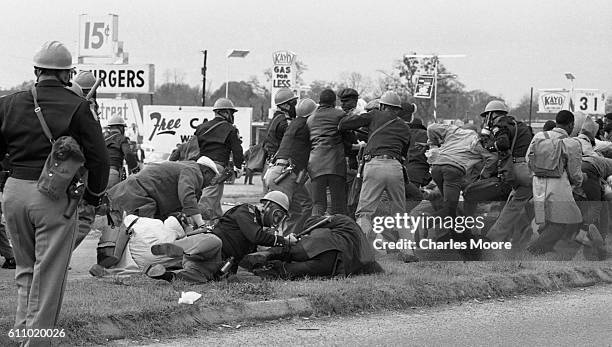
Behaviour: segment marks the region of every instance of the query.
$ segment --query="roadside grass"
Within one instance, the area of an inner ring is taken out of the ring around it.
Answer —
[[[170,283],[150,279],[141,275],[125,278],[80,280],[68,283],[59,325],[67,331],[67,337],[63,343],[78,344],[106,343],[106,331],[100,329],[100,322],[111,322],[122,327],[123,333],[130,339],[167,338],[192,334],[198,329],[209,328],[207,324],[194,318],[199,310],[205,307],[222,308],[230,307],[239,309],[245,302],[302,297],[310,301],[316,315],[342,314],[411,308],[474,299],[483,299],[535,293],[600,282],[601,274],[612,281],[612,261],[598,262],[513,261],[499,262],[434,262],[404,263],[397,260],[391,255],[385,255],[379,260],[387,272],[383,274],[330,279],[307,279],[296,281],[261,281],[255,277],[245,275],[240,282],[222,282],[194,285],[183,282]],[[14,295],[4,295],[0,299],[0,331],[8,331],[12,326],[16,303]],[[195,305],[178,305],[179,291],[194,291],[204,295]],[[0,290],[7,292],[15,291],[13,283],[0,283]]]

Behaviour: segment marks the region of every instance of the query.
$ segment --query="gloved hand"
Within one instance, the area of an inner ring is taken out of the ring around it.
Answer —
[[[298,241],[294,234],[292,233],[285,237],[285,239],[287,243],[292,245],[297,243]]]

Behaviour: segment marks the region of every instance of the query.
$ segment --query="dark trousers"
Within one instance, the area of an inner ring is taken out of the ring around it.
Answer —
[[[583,162],[581,168],[582,172],[587,174],[587,178],[582,182],[582,188],[586,196],[586,201],[582,200],[576,199],[577,204],[581,211],[585,225],[594,224],[599,230],[603,238],[605,239],[607,233],[600,223],[602,214],[602,210],[604,207],[602,187],[600,181],[599,173],[591,163]]]
[[[245,171],[244,184],[247,184],[252,185],[253,183],[253,176],[254,174],[252,169],[246,168]]]
[[[559,241],[564,240],[570,240],[579,230],[582,224],[563,224],[546,221],[545,224],[540,227],[538,231],[540,235],[534,242],[529,245],[528,251],[534,254],[542,254],[554,251],[555,244]]]
[[[331,175],[323,175],[312,179],[312,187],[313,209],[312,215],[323,215],[327,210],[327,187],[330,187],[331,199],[331,214],[347,214],[346,209],[346,204],[347,204],[345,183],[346,179],[342,176],[330,174]]]
[[[336,262],[339,252],[334,250],[324,252],[312,258],[308,257],[305,251],[299,244],[291,248],[290,257],[291,262],[284,263],[284,267],[287,273],[293,278],[307,276],[332,276],[335,268]]]
[[[456,167],[451,165],[432,165],[432,177],[443,196],[443,205],[442,209],[437,211],[436,215],[445,217],[446,216],[456,217],[457,213],[457,207],[465,173],[462,169]]]

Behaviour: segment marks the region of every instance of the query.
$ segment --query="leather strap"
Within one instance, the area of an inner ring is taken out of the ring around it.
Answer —
[[[36,88],[34,85],[31,89],[31,93],[33,97],[35,109],[34,110],[40,122],[44,132],[46,136],[49,140],[52,145],[55,141],[49,128],[45,120],[40,107],[37,101],[37,93]]]

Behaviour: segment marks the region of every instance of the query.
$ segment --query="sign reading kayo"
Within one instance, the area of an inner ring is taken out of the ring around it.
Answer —
[[[296,93],[296,75],[297,71],[296,62],[296,54],[289,51],[278,51],[273,54],[272,81],[272,87],[271,92],[272,100],[274,100],[275,96],[279,89],[284,88],[288,88],[292,90]]]
[[[603,115],[605,112],[606,94],[600,90],[592,89],[574,89],[571,105],[570,102],[570,91],[563,89],[543,89],[539,90],[538,103],[538,113],[555,113],[561,110],[569,110],[572,106],[574,111],[580,111],[588,114],[597,115]]]
[[[183,106],[174,106],[146,105],[143,108],[141,135],[143,135],[143,143],[154,149],[154,151],[164,153],[170,153],[175,149],[177,144],[185,142],[193,135],[198,125],[202,124],[204,119],[212,120],[215,115],[211,107]],[[238,112],[234,114],[235,118],[234,125],[238,128],[239,134],[242,137],[243,149],[247,149],[250,143],[251,129],[252,108],[241,107],[237,107]]]
[[[84,71],[90,71],[98,78],[103,79],[98,89],[98,93],[126,93],[149,94],[154,92],[154,65],[150,64],[137,65],[125,64],[120,65],[114,64],[108,64],[104,65],[78,65],[77,68]]]

